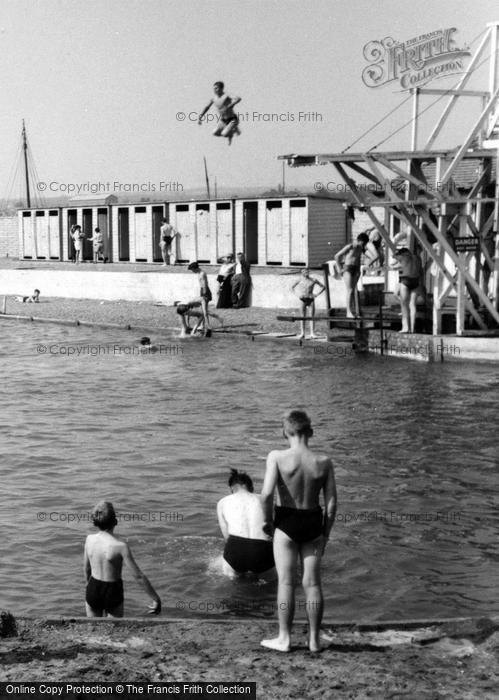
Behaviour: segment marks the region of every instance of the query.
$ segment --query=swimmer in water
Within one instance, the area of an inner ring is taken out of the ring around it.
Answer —
[[[310,339],[316,338],[314,327],[315,305],[315,298],[324,292],[325,286],[316,279],[310,276],[310,272],[308,268],[304,268],[301,273],[301,278],[292,285],[292,289],[298,297],[302,303],[301,311],[303,317],[307,317],[307,309],[310,308]],[[299,340],[305,338],[305,321],[301,319],[300,324],[301,331],[298,336]],[[314,295],[314,288],[316,285],[321,289]]]
[[[147,353],[154,353],[159,350],[158,346],[152,344],[149,337],[144,336],[140,339],[139,344],[139,352],[146,354]]]
[[[224,92],[224,82],[218,81],[213,85],[215,97],[211,99],[207,106],[203,110],[199,116],[198,122],[201,126],[204,116],[213,105],[217,108],[219,123],[213,133],[214,136],[227,138],[230,146],[234,135],[240,135],[239,120],[237,114],[233,111],[233,107],[241,101],[241,97],[231,97]]]
[[[123,584],[121,575],[124,562],[131,570],[133,575],[153,601],[148,607],[148,614],[159,614],[161,610],[161,600],[148,579],[136,563],[128,544],[117,539],[114,534],[114,529],[117,524],[117,519],[112,503],[105,501],[100,501],[93,510],[92,519],[99,532],[87,536],[84,553],[84,572],[87,583],[86,594],[86,611],[87,617],[123,617],[124,611],[124,605]]]
[[[277,651],[286,652],[290,651],[290,640],[295,604],[296,572],[299,559],[303,570],[302,582],[306,599],[306,610],[309,623],[309,651],[320,652],[319,632],[323,613],[323,599],[320,567],[322,558],[336,515],[336,488],[332,462],[328,456],[312,452],[307,444],[313,433],[309,416],[303,410],[291,410],[283,418],[283,434],[290,444],[288,449],[271,451],[268,455],[264,482],[261,495],[265,518],[264,530],[267,534],[274,533],[274,554],[278,576],[277,604],[279,624],[279,634],[276,638],[262,640],[262,646]],[[323,493],[325,513],[321,510],[319,499]],[[277,489],[277,503],[274,514],[274,494]]]
[[[260,498],[255,494],[251,478],[244,472],[240,472],[236,469],[231,469],[228,484],[232,493],[219,501],[217,505],[218,520],[225,542],[223,557],[223,574],[233,578],[247,574],[261,576],[268,580],[275,579],[276,574],[271,537],[264,533],[263,529],[264,521],[264,515]]]

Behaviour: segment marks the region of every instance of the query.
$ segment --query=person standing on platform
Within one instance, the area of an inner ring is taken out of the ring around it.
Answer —
[[[417,298],[419,294],[424,293],[423,269],[420,257],[416,253],[412,253],[408,248],[404,247],[396,251],[394,255],[396,262],[392,269],[399,269],[399,292],[402,316],[402,328],[400,332],[405,333],[414,333],[417,307]]]
[[[301,273],[301,278],[292,285],[292,289],[298,297],[302,303],[301,312],[303,317],[307,317],[307,309],[310,308],[310,339],[316,338],[314,327],[315,305],[315,298],[325,291],[325,286],[316,279],[310,276],[310,272],[308,268],[304,268]],[[301,319],[300,324],[301,331],[298,337],[301,339],[305,337],[305,320]],[[314,295],[314,288],[316,285],[321,289]]]
[[[342,275],[346,290],[346,314],[347,318],[353,318],[360,315],[360,307],[358,295],[357,284],[359,280],[361,271],[361,260],[369,241],[369,237],[366,233],[362,233],[357,236],[356,242],[347,245],[334,256],[337,266],[341,269]]]
[[[291,410],[283,418],[283,434],[289,444],[289,449],[272,451],[268,454],[264,482],[261,495],[264,510],[265,524],[263,529],[269,536],[274,528],[274,555],[278,577],[277,603],[279,624],[279,634],[276,638],[262,640],[262,646],[277,651],[290,652],[290,641],[295,605],[296,571],[299,559],[303,570],[302,582],[306,599],[306,611],[309,622],[309,649],[313,652],[320,651],[319,635],[323,612],[323,599],[320,570],[321,560],[335,519],[337,500],[333,466],[330,457],[312,452],[307,444],[313,433],[310,418],[303,410]],[[319,500],[322,492],[325,511],[323,516]],[[277,502],[273,518],[274,493],[277,489]]]
[[[235,308],[243,308],[249,306],[248,299],[251,285],[250,270],[250,266],[245,257],[244,254],[239,252],[236,257],[235,273],[232,279],[232,306]]]
[[[166,266],[169,264],[175,264],[176,260],[175,254],[172,254],[172,245],[175,239],[178,235],[178,233],[170,223],[163,217],[160,229],[160,239],[159,243],[163,262],[162,266]]]

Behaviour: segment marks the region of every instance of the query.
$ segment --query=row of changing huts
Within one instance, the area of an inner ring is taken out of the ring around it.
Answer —
[[[302,266],[319,267],[350,240],[350,223],[342,198],[290,194],[276,197],[217,199],[206,201],[186,201],[120,204],[115,196],[72,199],[64,207],[19,209],[19,259],[68,261],[75,258],[71,229],[74,224],[80,224],[85,235],[83,259],[92,260],[92,243],[88,240],[97,226],[103,234],[105,245],[104,254],[110,262],[151,263],[162,261],[159,244],[161,220],[165,217],[179,233],[175,241],[175,256],[178,263],[197,261],[215,265],[219,258],[230,253],[243,252],[251,264],[262,266]]]

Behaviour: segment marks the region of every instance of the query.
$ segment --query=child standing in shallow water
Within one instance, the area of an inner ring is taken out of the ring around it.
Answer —
[[[87,582],[86,595],[86,609],[87,617],[123,617],[124,611],[124,603],[123,584],[121,576],[123,563],[129,566],[133,574],[153,600],[148,609],[148,614],[159,614],[161,610],[161,601],[153,587],[134,560],[128,544],[117,539],[114,535],[114,527],[118,524],[113,505],[109,502],[103,501],[95,506],[92,516],[94,525],[99,529],[98,533],[87,536],[84,554],[84,571]]]

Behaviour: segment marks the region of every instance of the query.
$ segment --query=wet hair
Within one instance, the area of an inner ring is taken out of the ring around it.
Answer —
[[[310,419],[306,412],[298,409],[293,409],[286,413],[283,418],[283,427],[287,436],[297,436],[312,437],[313,431]]]
[[[149,337],[145,336],[140,339],[140,345],[150,345],[151,343],[151,341]]]
[[[109,530],[116,526],[118,522],[112,502],[100,501],[94,508],[92,512],[92,520],[94,525],[101,530]]]
[[[219,88],[224,89],[224,83],[221,81],[217,81],[214,83],[214,87],[221,87]]]
[[[365,233],[360,233],[357,237],[357,242],[361,242],[367,244],[369,241],[369,236]]]
[[[254,489],[252,480],[250,476],[245,472],[238,471],[237,469],[231,468],[231,472],[228,481],[229,488],[235,485],[241,485],[245,487],[250,493],[253,493]]]
[[[34,292],[35,293],[40,294],[40,290],[39,289],[35,289]]]
[[[177,304],[176,310],[177,308],[177,314],[182,315],[183,315],[187,312],[189,307],[188,306],[187,304],[179,303],[181,304]]]
[[[197,261],[195,261],[189,264],[187,269],[190,270],[190,271],[199,269],[199,265]]]

